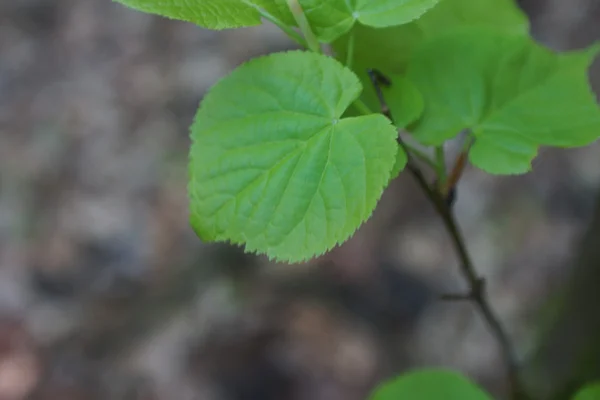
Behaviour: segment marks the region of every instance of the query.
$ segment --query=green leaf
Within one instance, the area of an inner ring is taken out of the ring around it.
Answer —
[[[384,116],[374,115],[339,119],[343,112],[360,95],[361,87],[356,75],[332,58],[314,53],[294,51],[259,58],[246,63],[216,85],[205,97],[191,129],[190,176],[189,190],[192,224],[201,239],[212,241],[230,241],[237,244],[245,243],[246,251],[262,253],[273,259],[296,262],[321,254],[347,239],[371,214],[386,185],[397,156],[396,130]]]
[[[528,171],[539,146],[574,147],[587,145],[600,137],[600,111],[589,85],[586,71],[598,49],[559,54],[554,53],[538,45],[526,36],[474,28],[432,39],[419,48],[408,65],[407,78],[413,81],[425,99],[425,110],[417,125],[411,127],[411,133],[424,144],[439,145],[466,129],[471,131],[476,141],[470,152],[470,162],[482,169],[493,174],[514,174]]]
[[[252,3],[260,10],[264,10],[277,18],[284,23],[290,26],[295,26],[296,22],[291,12],[286,0],[241,0],[247,2]]]
[[[390,87],[381,86],[382,92],[391,112],[394,125],[399,129],[404,129],[411,123],[417,120],[423,112],[424,106],[424,101],[422,96],[414,84],[399,74],[389,76],[391,83]],[[371,109],[379,111],[381,107],[374,88],[366,71],[361,72],[367,77],[360,76],[361,80],[365,80],[367,85],[363,91],[363,98],[371,105]],[[405,152],[401,149],[398,150],[396,162],[390,175],[390,181],[396,178],[405,167],[408,161]],[[361,115],[355,107],[351,106],[344,115],[349,116]]]
[[[194,23],[202,27],[216,30],[230,28],[253,26],[261,24],[261,17],[257,7],[263,8],[272,14],[289,22],[291,17],[283,6],[270,0],[197,0],[193,1],[187,0],[113,0],[127,6],[148,13],[159,15],[165,17]]]
[[[412,82],[401,75],[390,75],[389,78],[391,82],[391,86],[381,86],[382,92],[386,102],[390,109],[395,126],[400,129],[404,129],[411,123],[415,121],[422,115],[425,106],[423,97],[416,86]]]
[[[348,4],[343,0],[298,0],[301,5],[313,31],[321,43],[328,43],[334,40],[350,30],[356,21],[352,15],[352,11]]]
[[[377,29],[359,24],[354,25],[351,31],[334,42],[333,46],[338,59],[345,60],[347,56],[347,48],[350,35],[354,35],[355,44],[354,51],[353,70],[359,74],[367,68],[375,68],[387,74],[400,73],[404,72],[413,50],[425,40],[443,34],[465,27],[489,27],[509,33],[527,33],[529,29],[527,17],[516,5],[514,0],[441,0],[438,4],[418,19],[408,24],[381,29]]]
[[[424,369],[405,374],[378,387],[369,399],[372,400],[399,400],[403,399],[418,400],[492,400],[491,397],[476,385],[458,373],[453,371],[441,369]]]
[[[398,129],[403,129],[420,117],[424,109],[424,101],[422,96],[414,84],[402,75],[393,74],[386,77],[393,83],[389,87],[381,86],[382,92],[387,105],[389,106],[394,124]],[[371,110],[380,112],[381,105],[376,93],[375,88],[368,75],[366,69],[356,74],[364,85],[364,89],[361,97]],[[346,116],[353,116],[360,115],[360,112],[352,106],[347,111]]]
[[[415,23],[427,38],[459,28],[470,27],[485,27],[509,33],[516,33],[527,34],[529,30],[529,22],[527,17],[517,5],[515,0],[442,0],[439,5],[434,8]]]
[[[350,30],[357,22],[364,25],[379,28],[406,24],[418,18],[437,4],[439,0],[306,0],[299,0],[312,28],[320,41],[327,43],[331,42]]]
[[[390,109],[394,125],[399,129],[403,129],[420,117],[424,109],[424,101],[421,94],[412,82],[400,75],[390,75],[391,84],[389,87],[383,86],[381,87],[386,103]],[[395,179],[405,167],[408,161],[404,152],[400,149],[394,166],[391,174],[390,179]]]
[[[437,4],[440,0],[355,0],[352,5],[353,7],[353,15],[357,18],[359,22],[367,26],[378,27],[380,28],[405,24],[418,18]]]
[[[571,400],[600,400],[600,382],[587,385],[580,390]]]
[[[349,37],[354,34],[354,46],[352,68],[359,77],[365,89],[361,97],[366,104],[373,109],[377,108],[379,103],[366,72],[370,68],[376,69],[387,75],[400,74],[404,73],[413,52],[424,40],[470,26],[477,27],[483,27],[490,26],[503,32],[526,33],[529,28],[528,21],[525,15],[515,4],[514,0],[479,0],[475,2],[471,0],[443,0],[417,20],[408,24],[381,29],[355,24],[351,32],[332,43],[338,60],[346,60]]]
[[[389,180],[390,181],[398,177],[401,172],[403,171],[407,164],[408,160],[406,156],[406,153],[400,148],[398,148],[398,152],[396,158],[396,160],[392,169]]]

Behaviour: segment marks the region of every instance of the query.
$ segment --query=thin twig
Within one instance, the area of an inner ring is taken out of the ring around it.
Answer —
[[[485,280],[478,276],[469,254],[466,248],[465,241],[458,227],[454,216],[441,194],[429,185],[420,170],[413,168],[408,168],[411,173],[428,198],[433,204],[437,212],[441,217],[451,239],[460,261],[459,266],[462,274],[469,284],[469,292],[460,298],[469,300],[474,303],[487,324],[490,331],[497,341],[500,347],[507,369],[510,388],[514,399],[522,399],[527,397],[520,381],[518,364],[512,344],[498,317],[493,311],[485,289]],[[454,296],[456,301],[460,296]]]
[[[445,184],[442,187],[441,191],[444,196],[448,197],[450,194],[456,187],[468,163],[468,154],[473,142],[471,139],[467,138],[463,146],[463,148],[456,160],[452,169],[446,180]]]

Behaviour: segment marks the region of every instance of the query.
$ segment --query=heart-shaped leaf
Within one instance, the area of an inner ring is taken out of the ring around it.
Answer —
[[[218,83],[205,97],[191,129],[193,142],[190,155],[190,180],[189,189],[192,225],[202,239],[214,241],[229,241],[245,245],[246,250],[264,254],[274,259],[296,262],[321,254],[347,239],[371,214],[387,183],[397,155],[396,130],[384,116],[372,115],[341,119],[341,115],[360,93],[361,85],[352,72],[330,57],[313,53],[295,51],[275,54],[252,60]]]

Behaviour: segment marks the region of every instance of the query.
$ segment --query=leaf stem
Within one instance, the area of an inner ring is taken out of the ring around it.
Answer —
[[[468,154],[473,141],[470,139],[468,137],[464,144],[461,152],[458,156],[449,174],[446,178],[444,183],[440,183],[441,193],[445,196],[449,196],[455,189],[457,185],[460,180],[465,169],[468,164]]]
[[[350,32],[347,46],[346,63],[346,67],[350,69],[352,69],[354,59],[355,37],[354,29]]]
[[[307,48],[312,51],[318,53],[322,52],[320,45],[316,37],[313,32],[301,6],[297,0],[287,0],[288,7],[290,8],[291,12],[295,19],[301,31],[304,35],[304,37],[307,43]]]
[[[305,48],[309,48],[308,42],[306,41],[304,37],[297,32],[292,28],[276,17],[265,10],[257,6],[257,10],[261,15],[263,17],[281,29],[289,37],[301,46]]]

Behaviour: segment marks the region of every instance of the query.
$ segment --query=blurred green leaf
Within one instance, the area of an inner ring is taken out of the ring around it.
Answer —
[[[571,400],[600,400],[600,381],[592,384],[587,385],[580,390]]]
[[[492,400],[492,398],[476,385],[460,374],[454,371],[439,369],[425,369],[408,373],[400,376],[379,386],[369,398],[369,400],[402,400],[406,399],[415,400]]]

